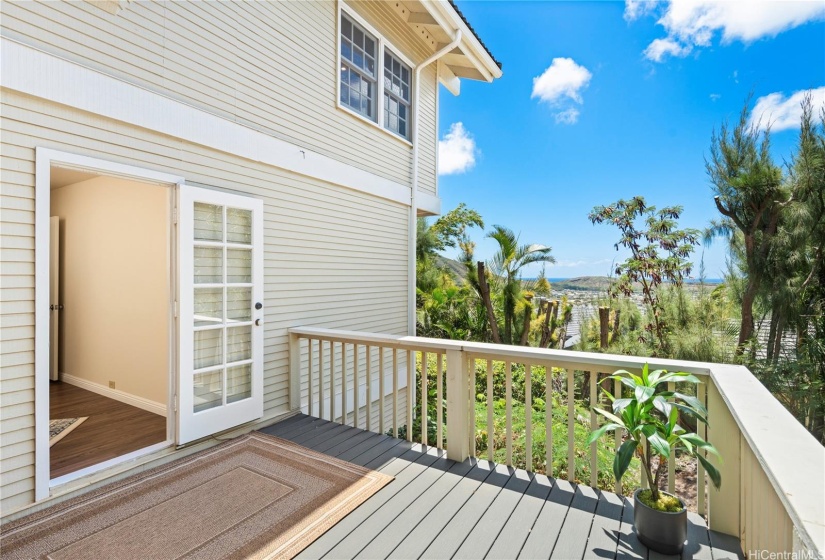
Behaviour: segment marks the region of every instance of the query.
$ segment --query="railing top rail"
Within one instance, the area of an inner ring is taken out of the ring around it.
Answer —
[[[641,364],[639,359],[631,356],[573,351],[440,339],[412,336],[382,334],[354,331],[307,327],[297,327],[289,329],[289,333],[305,338],[318,338],[340,342],[365,344],[439,352],[454,350],[462,351],[476,358],[547,364],[556,367],[611,372],[617,369],[639,370]],[[713,364],[653,358],[645,358],[652,369],[662,369],[688,371],[697,375],[709,375]]]

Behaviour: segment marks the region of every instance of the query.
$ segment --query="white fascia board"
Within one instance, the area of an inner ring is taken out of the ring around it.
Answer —
[[[393,201],[407,206],[411,205],[411,187],[401,184],[304,148],[139,86],[3,37],[0,46],[0,85],[5,88],[140,127],[237,156]]]
[[[502,76],[502,71],[487,51],[482,45],[474,33],[446,0],[421,0],[421,4],[446,32],[451,37],[456,29],[462,29],[461,49],[463,53],[478,71],[490,82]]]
[[[434,195],[424,191],[419,190],[417,194],[417,207],[419,211],[424,212],[430,215],[441,215],[441,199]]]

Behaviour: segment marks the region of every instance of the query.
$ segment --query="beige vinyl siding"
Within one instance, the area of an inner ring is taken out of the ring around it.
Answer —
[[[41,146],[184,176],[189,184],[226,189],[259,197],[265,202],[265,416],[271,416],[288,410],[287,328],[293,326],[316,326],[404,334],[407,322],[407,247],[408,207],[128,125],[2,89],[2,179],[3,184],[2,235],[2,362],[2,479],[0,508],[8,509],[32,502],[34,483],[34,389],[34,223],[35,147]]]
[[[195,106],[405,185],[411,182],[412,147],[392,135],[337,108],[337,3],[333,0],[297,2],[130,2],[115,16],[87,2],[2,2],[3,35]],[[421,97],[415,108],[420,120],[420,189],[435,194],[436,77],[434,64],[422,74]],[[352,6],[412,62],[420,62],[431,53],[387,3],[380,2],[352,2]]]

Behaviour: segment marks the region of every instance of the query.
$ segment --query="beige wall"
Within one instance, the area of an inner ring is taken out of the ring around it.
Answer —
[[[51,194],[51,215],[60,217],[61,232],[60,299],[65,308],[61,311],[59,372],[109,388],[110,381],[115,381],[115,389],[165,406],[168,399],[169,375],[169,267],[168,212],[170,197],[169,188],[109,177],[99,177],[53,190]]]
[[[405,185],[411,182],[412,149],[409,144],[337,107],[337,2],[333,0],[233,2],[125,2],[117,14],[108,13],[88,1],[0,2],[0,27],[3,35],[156,92],[178,99],[197,107]],[[419,63],[433,53],[433,46],[427,45],[393,8],[394,2],[372,1],[346,2],[414,63]],[[436,64],[422,71],[420,98],[416,105],[420,138],[419,190],[436,194]]]
[[[311,326],[401,334],[407,333],[407,234],[409,207],[143,129],[2,89],[3,124],[0,128],[0,207],[0,362],[0,400],[3,410],[0,419],[0,509],[7,510],[34,502],[34,304],[35,282],[34,268],[35,148],[39,146],[185,176],[187,183],[214,187],[255,196],[264,200],[265,301],[264,414],[268,418],[289,411],[287,327]]]

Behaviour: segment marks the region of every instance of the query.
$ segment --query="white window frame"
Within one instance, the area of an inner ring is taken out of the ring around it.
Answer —
[[[412,134],[414,120],[417,116],[417,101],[414,94],[415,88],[415,65],[404,53],[388,40],[375,28],[343,1],[339,0],[336,24],[336,52],[337,56],[336,77],[336,104],[337,108],[356,118],[377,128],[398,141],[411,147],[413,143]],[[376,116],[373,120],[353,110],[341,103],[341,69],[342,65],[341,46],[341,15],[345,15],[375,38],[377,42],[376,71],[376,97],[375,102]],[[410,109],[411,113],[408,123],[410,139],[404,137],[384,127],[384,53],[385,49],[389,49],[392,55],[409,66],[411,75],[410,80]]]

